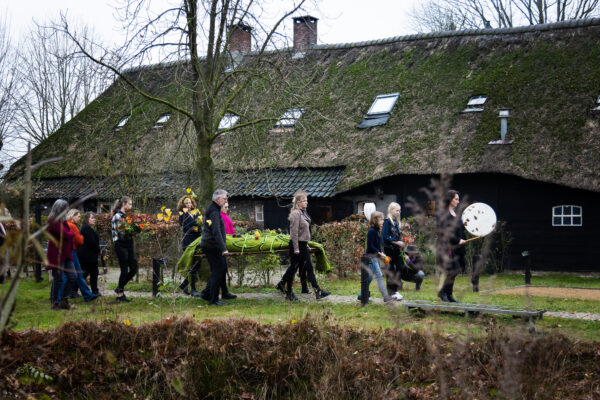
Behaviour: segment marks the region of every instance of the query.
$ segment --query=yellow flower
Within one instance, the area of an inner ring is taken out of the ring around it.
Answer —
[[[197,232],[198,230],[198,226],[195,226],[193,230]]]
[[[260,233],[257,229],[254,233],[255,236],[260,236]]]
[[[198,219],[199,222],[202,223],[203,223],[203,216],[200,216]]]
[[[167,222],[171,221],[170,220],[170,215],[168,215],[164,217],[164,221]]]
[[[161,209],[161,211],[164,211],[166,208],[166,206],[162,206]]]
[[[197,215],[199,211],[197,210],[199,209],[194,209],[189,212],[193,215]]]
[[[192,192],[192,189],[191,188],[187,188],[186,190],[186,194],[187,192],[188,194]]]
[[[291,324],[293,324],[297,323],[297,320],[293,319],[292,321],[291,319]]]
[[[164,210],[164,211],[169,217],[172,213],[171,209],[168,208]]]
[[[276,234],[276,231],[274,230],[270,230],[269,233],[272,234]]]
[[[157,215],[157,219],[158,221],[162,221],[164,217],[164,214],[162,213],[158,213]]]
[[[207,223],[209,227],[212,225],[212,221],[210,219],[205,222]]]
[[[128,326],[132,325],[131,324],[131,322],[127,319],[123,321],[125,322],[124,323]]]

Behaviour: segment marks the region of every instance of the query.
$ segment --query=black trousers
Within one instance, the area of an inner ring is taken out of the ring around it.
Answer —
[[[210,275],[207,286],[209,293],[209,303],[216,303],[219,299],[219,290],[225,279],[227,268],[225,257],[222,255],[222,251],[218,249],[202,249],[206,257],[210,267]]]
[[[369,268],[370,258],[368,257],[362,256],[360,261],[361,277],[361,301],[362,305],[368,304],[370,295],[369,287],[371,282],[369,274],[371,273]]]
[[[290,240],[289,249],[289,253],[291,261],[290,266],[283,275],[282,280],[286,285],[287,291],[291,292],[294,279],[297,270],[300,269],[302,275],[303,268],[307,280],[309,281],[315,290],[320,290],[314,273],[314,268],[311,261],[310,254],[307,243],[307,242],[298,241],[299,249],[299,254],[295,254],[292,242]]]
[[[84,279],[89,276],[90,286],[92,293],[97,294],[99,293],[97,284],[98,282],[99,271],[97,262],[95,263],[87,263],[80,259],[81,269],[82,267],[83,275]]]
[[[125,286],[136,274],[138,270],[138,265],[134,250],[133,241],[129,242],[121,241],[115,241],[115,252],[119,261],[121,271],[118,283],[117,292],[123,292]]]
[[[387,264],[385,273],[386,277],[386,284],[388,293],[391,295],[398,291],[398,289],[402,288],[401,272],[404,264],[401,258],[401,253],[400,248],[396,246],[390,247],[385,247],[383,252],[391,258],[389,265]]]

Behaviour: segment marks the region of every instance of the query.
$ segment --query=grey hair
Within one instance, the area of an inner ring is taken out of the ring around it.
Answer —
[[[53,205],[49,214],[48,219],[49,220],[55,221],[60,214],[64,215],[61,216],[60,221],[64,221],[67,215],[63,214],[69,205],[68,202],[62,199],[57,199]]]
[[[228,195],[228,192],[222,189],[218,189],[214,191],[212,197],[212,201],[215,201],[220,197],[224,195]]]

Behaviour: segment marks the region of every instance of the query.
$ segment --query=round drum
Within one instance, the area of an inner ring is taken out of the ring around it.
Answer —
[[[462,214],[462,218],[463,224],[466,230],[473,235],[478,236],[485,236],[492,232],[495,228],[497,220],[494,210],[488,205],[484,203],[473,203],[464,210]]]

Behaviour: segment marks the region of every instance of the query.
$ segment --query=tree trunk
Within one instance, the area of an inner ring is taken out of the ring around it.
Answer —
[[[199,189],[197,202],[199,206],[207,207],[212,200],[212,195],[215,189],[214,174],[214,165],[211,154],[211,143],[202,127],[196,127],[197,135],[197,152],[198,156],[196,164],[196,171],[198,175]]]

